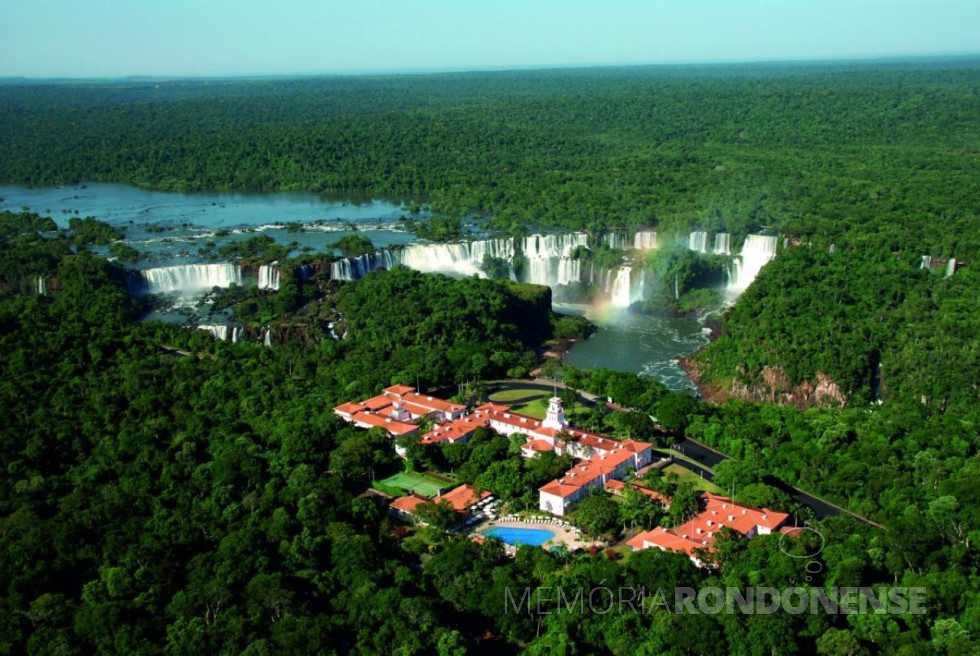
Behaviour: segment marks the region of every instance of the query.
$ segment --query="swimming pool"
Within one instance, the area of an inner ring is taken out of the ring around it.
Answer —
[[[498,538],[507,544],[514,545],[520,544],[538,546],[554,538],[554,534],[551,530],[541,529],[502,527],[496,527],[485,531],[484,535]]]

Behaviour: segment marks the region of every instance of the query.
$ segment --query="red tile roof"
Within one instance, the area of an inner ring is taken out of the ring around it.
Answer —
[[[650,444],[638,442],[632,442],[628,448],[624,443],[608,438],[604,438],[610,443],[606,445],[610,450],[597,451],[595,455],[571,468],[564,476],[542,487],[540,491],[558,496],[562,498],[567,498],[584,486],[588,485],[604,475],[608,476],[612,475],[625,463],[634,459],[635,453],[641,451],[639,444],[645,448],[650,448]]]
[[[348,402],[332,408],[334,412],[339,414],[352,415],[365,409],[365,406],[359,403],[353,402]]]
[[[410,434],[419,428],[415,425],[390,419],[382,415],[365,411],[361,411],[351,417],[353,421],[367,424],[371,426],[384,428],[389,432],[395,435],[405,435]]]
[[[444,424],[435,428],[431,431],[422,436],[422,444],[436,444],[444,442],[454,442],[468,437],[474,432],[476,428],[482,425],[486,425],[488,422],[478,420],[470,416],[466,416],[458,419],[451,423]]]
[[[475,411],[496,412],[505,412],[509,411],[509,406],[501,404],[497,404],[492,402],[487,402],[482,405],[475,408]]]
[[[570,482],[565,484],[564,479],[555,479],[539,489],[540,492],[548,493],[561,498],[566,498],[577,492],[581,489],[581,484]]]
[[[389,387],[385,388],[385,392],[397,395],[403,395],[407,393],[414,392],[416,388],[406,385],[394,385]]]
[[[770,530],[775,530],[789,518],[789,514],[777,512],[764,508],[756,508],[736,503],[726,497],[706,492],[702,496],[706,501],[705,511],[700,514],[705,515],[707,519],[728,526],[741,533],[746,534],[757,526],[761,526]]]
[[[671,501],[670,497],[654,490],[637,485],[630,486],[638,490],[646,496],[659,502],[665,506],[669,505]]]
[[[436,410],[442,412],[453,413],[465,410],[465,406],[440,399],[430,396],[424,396],[411,392],[400,395],[405,402],[415,404],[422,407],[431,409],[430,411]]]
[[[417,506],[423,503],[431,503],[430,499],[417,495],[413,493],[407,496],[400,497],[391,502],[389,507],[400,511],[406,514],[412,514],[415,510]]]
[[[525,443],[522,448],[527,448],[537,452],[545,452],[554,450],[554,445],[544,440],[532,440]]]
[[[719,532],[724,528],[729,528],[743,535],[748,535],[760,526],[773,531],[789,518],[789,514],[776,512],[764,508],[760,509],[733,502],[728,498],[706,492],[701,496],[706,501],[704,510],[686,522],[672,529],[659,528],[639,534],[627,543],[635,549],[641,549],[651,546],[683,552],[693,556],[693,549],[702,548],[711,550]]]
[[[392,405],[392,400],[386,395],[382,394],[368,399],[361,402],[362,405],[373,411],[377,411]]]
[[[605,487],[615,493],[620,494],[628,487],[639,491],[646,496],[659,502],[664,505],[669,505],[670,499],[664,495],[656,491],[634,483],[628,485],[621,481],[613,479],[606,480]]]
[[[650,531],[640,533],[626,543],[632,547],[638,550],[654,546],[667,550],[683,552],[689,556],[694,556],[695,549],[711,549],[707,538],[699,540],[683,537],[675,531],[661,527],[658,527]]]
[[[605,487],[615,492],[621,492],[625,489],[626,485],[621,481],[614,479],[606,480]]]
[[[460,512],[465,511],[480,500],[490,497],[491,493],[487,491],[483,491],[479,493],[473,485],[467,484],[463,484],[446,493],[442,494],[438,499],[448,501],[456,511]]]

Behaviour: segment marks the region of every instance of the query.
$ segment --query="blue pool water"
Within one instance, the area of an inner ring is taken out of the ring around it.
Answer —
[[[527,545],[538,546],[552,539],[555,535],[552,531],[544,529],[516,528],[497,527],[485,531],[484,535],[495,537],[510,545],[522,544]]]

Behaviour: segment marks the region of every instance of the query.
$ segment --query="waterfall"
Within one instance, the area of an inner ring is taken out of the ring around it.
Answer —
[[[527,271],[524,281],[551,287],[576,283],[581,280],[581,261],[567,257],[577,246],[587,246],[589,236],[585,233],[572,233],[569,234],[531,235],[525,238],[523,244],[523,253],[528,261]]]
[[[558,259],[558,266],[557,285],[566,285],[580,282],[581,272],[581,261],[576,259],[564,258]]]
[[[222,325],[212,324],[214,325],[201,324],[195,328],[209,332],[214,338],[235,343],[239,342],[246,334],[244,328],[238,326]]]
[[[715,254],[726,255],[730,255],[730,233],[719,233],[715,235],[714,247],[713,251]]]
[[[35,286],[37,293],[42,296],[46,296],[46,282],[44,277],[38,276],[35,282]]]
[[[603,242],[613,249],[626,250],[629,246],[629,241],[627,235],[622,232],[606,232],[603,236]]]
[[[947,263],[945,273],[945,277],[950,277],[955,272],[956,268],[956,258],[950,257]],[[41,279],[42,285],[43,283],[43,279]],[[43,290],[41,293],[43,294]]]
[[[471,259],[468,244],[462,243],[451,244],[412,244],[403,249],[401,253],[400,262],[410,268],[423,272],[455,273],[467,276],[479,273],[479,267]]]
[[[271,329],[266,329],[264,332],[263,342],[264,346],[268,347],[272,347],[271,334]]]
[[[656,231],[648,230],[642,230],[636,232],[634,236],[634,248],[638,250],[648,250],[658,248],[658,239]]]
[[[778,240],[777,236],[761,235],[748,235],[743,245],[740,256],[736,257],[733,262],[733,266],[729,271],[728,290],[739,293],[743,292],[754,280],[763,266],[775,257],[777,248]]]
[[[612,284],[611,297],[613,305],[620,307],[628,307],[631,303],[631,267],[627,266],[622,266],[617,271],[616,276]]]
[[[331,263],[330,278],[341,280],[356,280],[361,278],[369,272],[380,269],[392,269],[398,262],[396,256],[389,250],[381,250],[373,253],[368,253],[360,256],[349,258],[344,258]]]
[[[215,287],[228,287],[233,284],[242,285],[242,274],[239,266],[231,264],[192,264],[146,269],[138,272],[138,276],[130,286],[132,292],[140,293],[203,292]]]
[[[474,241],[440,244],[412,244],[395,251],[383,250],[352,258],[344,258],[331,263],[331,278],[343,280],[356,280],[376,269],[389,269],[398,264],[423,272],[435,272],[468,276],[483,275],[481,267],[486,256],[511,262],[517,253],[515,240],[510,238],[497,238]],[[567,234],[531,235],[523,239],[522,252],[528,260],[528,270],[525,277],[528,282],[549,285],[568,284],[578,281],[581,273],[580,263],[567,257],[574,248],[588,245],[588,236],[585,232]]]
[[[467,276],[474,275],[482,275],[481,267],[486,256],[511,261],[515,255],[513,238],[498,238],[468,242],[425,244],[411,244],[397,251],[382,250],[352,258],[343,258],[331,264],[331,278],[345,280],[356,280],[376,269],[388,269],[400,264],[419,271],[429,273],[435,272]]]
[[[304,282],[310,279],[314,275],[314,270],[312,266],[308,264],[297,267],[295,270],[299,280]]]
[[[231,331],[231,327],[227,325],[198,325],[196,328],[210,332],[213,337],[220,340],[225,341],[229,340],[229,335]]]
[[[510,260],[514,257],[514,240],[511,238],[500,238],[469,242],[470,255],[471,259],[478,264],[482,263],[485,256],[489,256],[495,258]]]
[[[707,253],[707,245],[708,233],[703,231],[695,231],[690,233],[689,238],[689,250],[701,253]]]
[[[537,234],[528,236],[524,240],[522,252],[529,260],[567,256],[575,247],[588,245],[588,233],[571,233],[569,234],[551,234],[545,235]]]
[[[258,289],[265,289],[278,290],[280,286],[280,273],[279,269],[270,265],[260,265],[258,273]]]
[[[932,261],[932,257],[929,255],[923,255],[920,267],[920,269],[931,269]]]
[[[441,244],[414,244],[407,246],[400,252],[399,263],[422,272],[435,272],[468,276],[473,275],[482,275],[482,266],[485,257],[500,259],[510,262],[514,256],[514,240],[509,238],[498,238],[475,241]]]
[[[646,270],[640,267],[638,276],[634,275],[632,280],[631,289],[631,294],[630,299],[631,303],[641,301],[646,299]]]
[[[541,258],[529,260],[526,281],[534,284],[545,285],[551,287],[579,283],[581,276],[581,260],[569,258]]]

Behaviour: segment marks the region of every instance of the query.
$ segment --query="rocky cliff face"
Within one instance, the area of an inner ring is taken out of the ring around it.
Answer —
[[[794,405],[803,408],[821,405],[845,405],[847,398],[836,383],[822,372],[816,372],[815,381],[804,381],[794,386],[790,384],[787,374],[782,368],[766,366],[761,371],[762,382],[750,385],[733,378],[731,392],[733,396],[747,400],[771,402],[786,405]]]
[[[782,405],[794,405],[801,408],[817,406],[844,406],[849,399],[831,378],[822,372],[816,372],[815,380],[792,385],[786,372],[782,367],[764,366],[760,373],[758,382],[750,383],[735,377],[728,388],[704,380],[698,363],[690,359],[684,359],[680,363],[697,387],[702,397],[708,402],[721,403],[730,398],[737,398],[748,401],[776,403]]]

